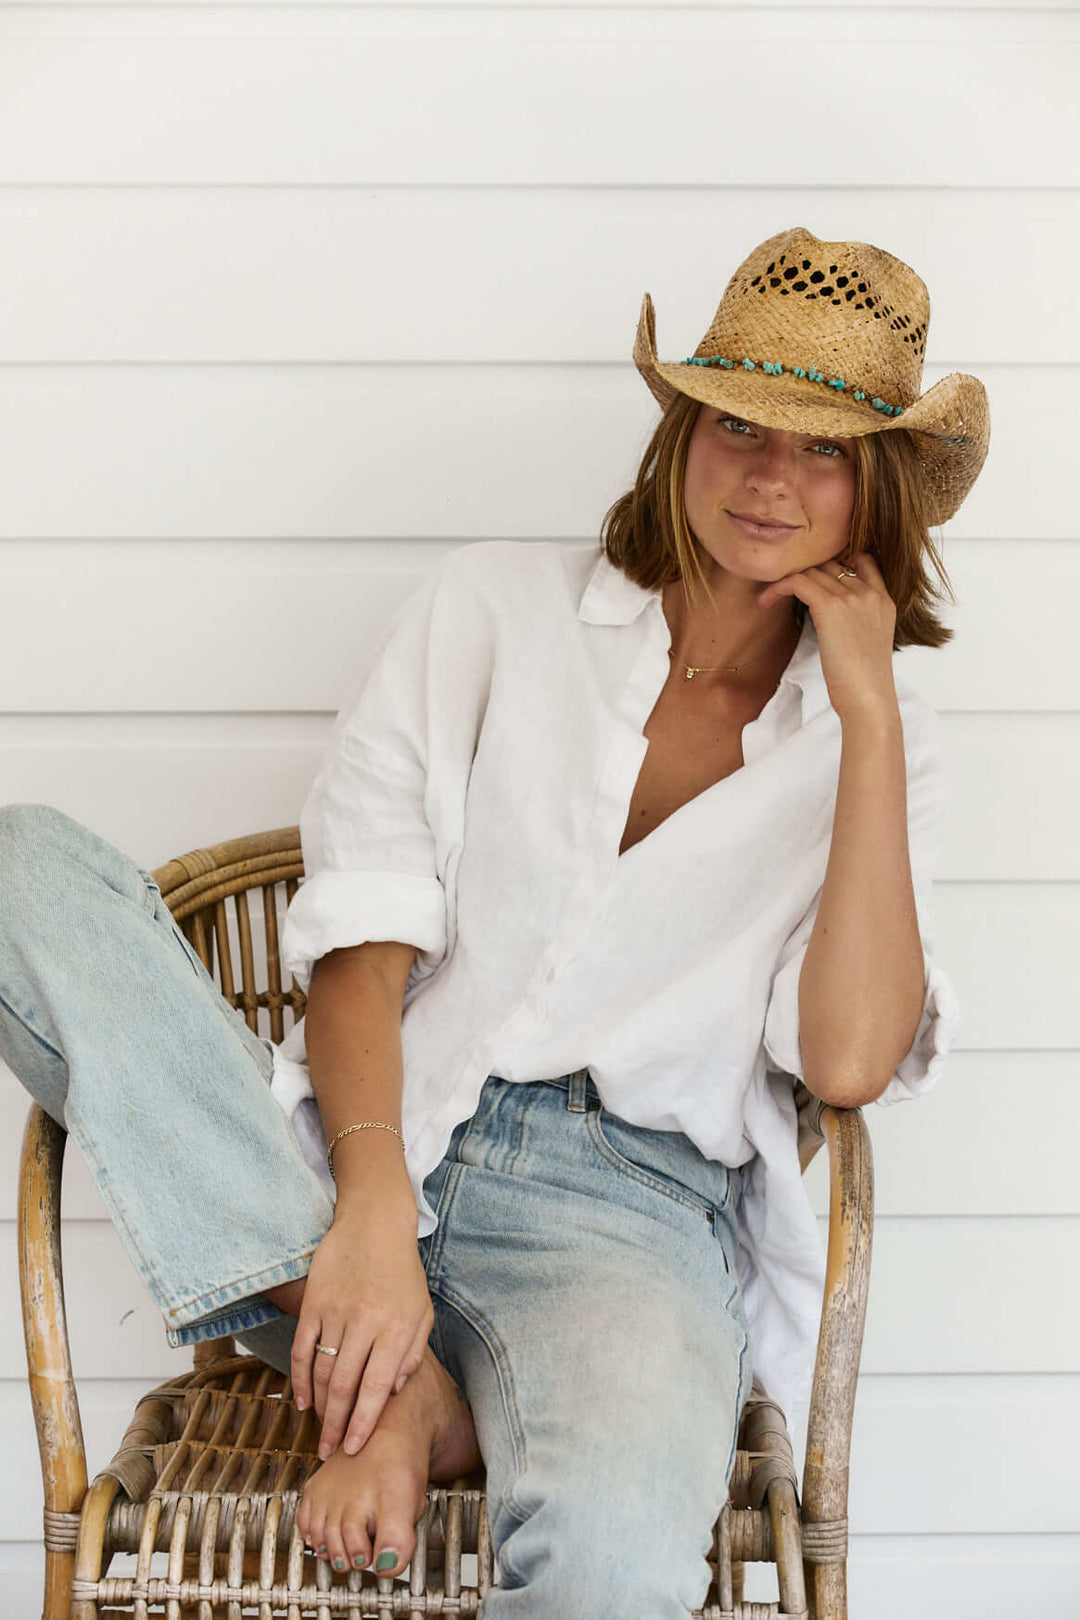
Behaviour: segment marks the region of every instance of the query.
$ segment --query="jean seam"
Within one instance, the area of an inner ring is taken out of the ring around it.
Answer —
[[[432,1289],[449,1308],[456,1311],[477,1334],[491,1358],[498,1382],[512,1450],[516,1477],[520,1477],[525,1468],[525,1435],[516,1406],[508,1355],[493,1325],[451,1287],[443,1284]]]
[[[586,1124],[595,1147],[615,1168],[628,1177],[665,1196],[672,1202],[691,1210],[711,1222],[718,1207],[706,1200],[698,1200],[679,1193],[655,1176],[626,1160],[609,1144],[603,1133],[598,1110],[590,1110],[586,1116]]]
[[[10,1005],[2,995],[0,995],[0,1004],[20,1025],[28,1033],[32,1040],[60,1062],[64,1062],[63,1054],[59,1052],[48,1042],[34,1030],[25,1017]]]
[[[464,1166],[457,1160],[450,1164],[444,1179],[434,1211],[436,1225],[431,1234],[425,1270],[429,1292],[435,1287],[435,1281],[444,1251],[446,1235],[446,1219],[452,1207],[458,1183]]]
[[[314,1255],[315,1249],[311,1248],[285,1258],[246,1276],[232,1280],[223,1287],[230,1289],[259,1282],[262,1278],[268,1279],[270,1287],[281,1285],[269,1280],[272,1274],[278,1272],[282,1267],[291,1266]],[[213,1306],[219,1303],[224,1310],[230,1301],[216,1301],[222,1291],[221,1287],[180,1303],[169,1309],[169,1316],[175,1316],[205,1304]],[[238,1297],[243,1298],[251,1293],[264,1291],[257,1287],[251,1287]]]
[[[502,1572],[509,1574],[516,1585],[506,1586],[505,1582],[500,1584],[507,1590],[524,1590],[529,1582],[515,1564],[510,1547],[511,1532],[502,1537],[498,1548],[497,1561]],[[519,1528],[526,1523],[530,1515],[526,1514],[522,1516],[521,1512],[511,1500],[514,1486],[518,1481],[520,1474],[502,1494],[500,1501],[500,1509],[504,1509],[516,1522]]]

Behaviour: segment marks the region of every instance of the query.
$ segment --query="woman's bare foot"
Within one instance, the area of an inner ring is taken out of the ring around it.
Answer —
[[[429,1346],[419,1370],[410,1378],[399,1395],[390,1397],[372,1434],[358,1455],[349,1455],[339,1447],[306,1484],[296,1521],[307,1542],[337,1569],[374,1567],[379,1575],[393,1576],[406,1567],[415,1547],[415,1523],[424,1510],[427,1481],[446,1483],[477,1468],[482,1461],[468,1404]]]

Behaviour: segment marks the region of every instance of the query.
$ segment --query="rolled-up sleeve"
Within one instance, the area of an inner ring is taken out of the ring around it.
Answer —
[[[460,551],[448,557],[394,615],[355,697],[339,713],[299,820],[306,875],[285,914],[280,957],[306,994],[316,960],[334,949],[392,939],[418,947],[414,976],[427,977],[445,956],[448,942],[447,874],[460,850],[463,833],[464,795],[482,707],[487,668],[484,637],[475,630],[476,604],[471,599]]]
[[[924,997],[921,1017],[912,1046],[875,1102],[887,1105],[922,1094],[936,1083],[944,1071],[946,1055],[955,1042],[962,1016],[954,987],[934,955],[933,879],[939,865],[942,815],[952,797],[955,782],[940,718],[918,695],[909,693],[903,707],[908,815],[908,845],[919,930],[924,956]],[[782,948],[770,991],[762,1040],[769,1068],[803,1078],[799,1031],[798,993],[800,977],[823,891],[819,888],[814,900]]]

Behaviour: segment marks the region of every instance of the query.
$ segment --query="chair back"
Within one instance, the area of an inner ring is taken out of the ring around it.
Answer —
[[[234,838],[177,857],[151,873],[173,915],[229,1003],[242,1012],[251,1030],[279,1044],[284,1038],[286,1009],[293,1025],[304,1016],[307,998],[290,977],[290,988],[283,989],[279,949],[279,922],[298,888],[304,872],[299,827],[294,825]],[[261,901],[260,931],[253,929],[250,899],[258,891]],[[260,1009],[266,1012],[269,1031],[259,1030]]]

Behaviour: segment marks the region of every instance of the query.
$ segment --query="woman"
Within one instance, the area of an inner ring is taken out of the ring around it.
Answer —
[[[357,699],[342,710],[300,820],[307,877],[286,915],[281,956],[308,997],[306,1017],[276,1049],[223,1004],[144,870],[50,807],[12,806],[0,814],[4,928],[0,966],[0,1051],[33,1094],[75,1135],[178,1344],[231,1332],[292,1375],[298,1400],[316,1405],[325,1462],[304,1491],[299,1527],[331,1564],[398,1574],[409,1560],[425,1485],[485,1463],[498,1583],[484,1601],[484,1620],[620,1613],[683,1616],[706,1597],[711,1528],[727,1494],[739,1419],[753,1378],[790,1413],[806,1392],[821,1299],[824,1258],[799,1176],[793,1078],[840,1107],[916,1095],[938,1079],[958,1021],[954,992],[931,954],[930,884],[948,779],[938,718],[893,672],[895,649],[950,639],[931,612],[929,526],[949,518],[975,480],[989,446],[983,386],[955,373],[919,397],[929,300],[911,268],[869,243],[825,242],[799,227],[763,242],[736,271],[695,357],[661,365],[647,294],[633,357],[664,411],[632,490],[607,513],[601,549],[489,541],[453,551],[395,618]]]

